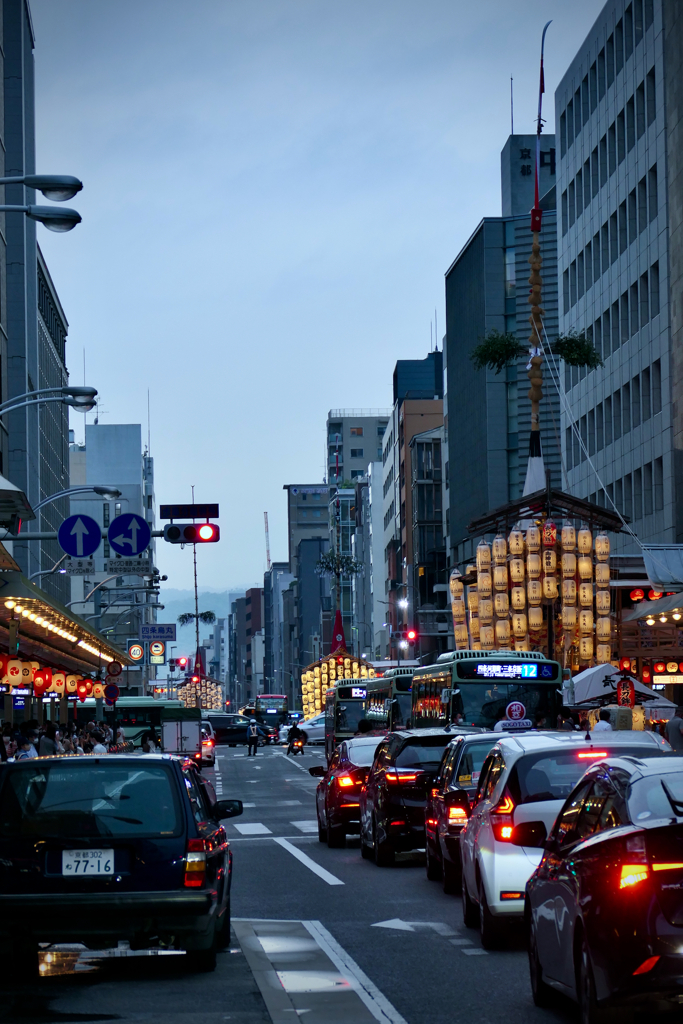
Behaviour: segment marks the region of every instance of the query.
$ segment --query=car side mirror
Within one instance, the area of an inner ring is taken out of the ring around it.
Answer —
[[[447,792],[444,796],[444,805],[449,808],[454,807],[459,807],[463,809],[469,818],[471,808],[469,796],[466,790],[457,789]]]
[[[243,804],[241,800],[219,800],[213,806],[213,813],[216,820],[221,820],[241,815],[243,812]]]
[[[313,777],[320,778],[325,776],[326,770],[324,766],[319,765],[308,768],[309,774]]]
[[[523,847],[542,849],[546,846],[547,830],[544,821],[526,821],[519,824],[514,827],[511,840],[512,844]]]

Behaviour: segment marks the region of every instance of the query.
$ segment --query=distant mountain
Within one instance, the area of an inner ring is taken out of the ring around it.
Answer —
[[[175,656],[194,655],[195,649],[195,628],[193,623],[182,628],[177,622],[178,616],[186,612],[194,612],[194,591],[187,589],[164,588],[162,584],[158,602],[164,606],[164,610],[158,613],[158,621],[165,623],[176,623],[177,633]],[[225,591],[214,591],[199,587],[199,611],[213,611],[218,618],[227,617],[230,612],[232,602],[245,594],[245,589]],[[214,626],[200,623],[200,640],[208,639]]]

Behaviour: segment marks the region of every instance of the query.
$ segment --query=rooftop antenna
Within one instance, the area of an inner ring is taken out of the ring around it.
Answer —
[[[510,80],[510,101],[511,123],[511,135],[514,135],[514,116],[513,93],[513,78],[511,75]]]
[[[433,350],[434,345],[433,340],[433,325],[431,320],[430,323],[430,354]]]
[[[265,534],[266,547],[267,563],[267,571],[270,572],[271,570],[271,558],[270,554],[269,533],[268,515],[267,511],[264,512]]]
[[[437,310],[435,306],[435,316],[434,320],[435,326],[435,351],[438,351],[438,329],[437,314]]]
[[[147,451],[148,457],[151,453],[151,441],[150,418],[150,390],[148,387],[147,392],[147,401],[148,423],[148,440]]]

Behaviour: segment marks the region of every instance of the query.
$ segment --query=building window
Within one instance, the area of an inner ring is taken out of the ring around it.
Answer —
[[[115,517],[117,517],[121,515],[122,505],[120,502],[116,502],[115,505]]]
[[[637,235],[637,209],[636,190],[634,189],[629,193],[628,202],[628,221],[629,243],[630,244],[634,241]]]
[[[641,234],[647,225],[648,219],[647,196],[647,183],[645,175],[638,183],[638,230]]]
[[[656,96],[655,71],[654,67],[647,73],[646,84],[646,96],[647,122],[648,126],[652,124],[656,116]]]
[[[660,457],[654,460],[654,511],[662,511],[664,507],[663,465],[663,459]]]
[[[562,232],[563,235],[567,233],[568,229],[568,199],[567,190],[564,190],[562,194],[561,201]]]
[[[650,368],[648,367],[642,371],[642,418],[644,422],[649,419],[651,415],[651,399]]]
[[[608,130],[609,169],[609,174],[610,176],[616,171],[617,161],[616,126],[614,121]]]
[[[360,478],[364,475],[364,471],[362,470],[352,470],[351,473],[351,478],[352,480],[356,480]]]
[[[638,139],[645,133],[645,87],[643,82],[636,90],[636,132]]]
[[[626,103],[626,135],[627,151],[631,151],[635,145],[636,137],[635,112],[635,101],[633,97]]]
[[[603,405],[601,402],[596,409],[596,448],[598,452],[602,450],[604,446],[603,415]]]
[[[363,426],[351,426],[350,429],[350,436],[355,437],[363,437]]]
[[[635,335],[639,329],[639,313],[638,290],[638,284],[633,284],[630,289],[630,330],[631,336]]]
[[[569,471],[573,468],[572,453],[572,444],[573,432],[571,427],[566,427],[566,438],[565,442],[566,450],[567,470]]]
[[[618,391],[614,393],[612,398],[613,414],[613,439],[618,440],[621,436],[621,393]]]
[[[631,428],[631,409],[630,384],[628,383],[622,387],[622,406],[623,428],[623,435],[629,432]]]
[[[649,290],[648,275],[647,272],[640,277],[640,325],[642,327],[649,321]]]
[[[110,524],[110,504],[106,501],[103,505],[103,527],[107,528]]]
[[[659,270],[658,261],[652,265],[650,272],[650,317],[653,318],[659,314],[660,310],[660,305]]]
[[[661,377],[661,362],[658,358],[652,365],[652,414],[656,415],[661,412],[662,408]]]
[[[505,277],[505,298],[514,298],[516,294],[516,280],[515,257],[515,248],[507,248],[505,251],[505,265],[504,269]]]
[[[639,520],[642,516],[642,469],[638,468],[633,472],[633,520]]]
[[[616,352],[620,345],[619,311],[619,302],[613,302],[611,309],[611,326],[612,352]]]
[[[612,85],[614,81],[614,36],[612,33],[607,40],[606,47],[607,79],[607,83],[608,87]]]
[[[363,458],[363,452],[364,452],[363,448],[352,448],[350,451],[350,458]]]
[[[648,196],[649,218],[650,221],[654,220],[657,215],[658,209],[658,192],[657,167],[656,162],[648,173]]]
[[[628,296],[627,291],[621,295],[620,324],[620,339],[622,344],[628,340],[629,336]]]
[[[644,515],[650,515],[653,511],[653,484],[652,463],[648,463],[643,467],[644,483],[643,489],[644,507]]]

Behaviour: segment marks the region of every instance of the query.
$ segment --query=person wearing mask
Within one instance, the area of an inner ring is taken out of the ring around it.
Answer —
[[[679,755],[683,754],[683,707],[677,707],[673,718],[670,719],[666,725],[666,737],[675,753]]]
[[[252,756],[252,748],[253,750],[253,756],[256,756],[257,751],[259,734],[258,727],[256,720],[252,718],[247,728],[248,756]]]
[[[612,731],[612,726],[610,720],[610,714],[608,710],[603,708],[599,714],[599,720],[593,728],[591,732],[601,732]]]

